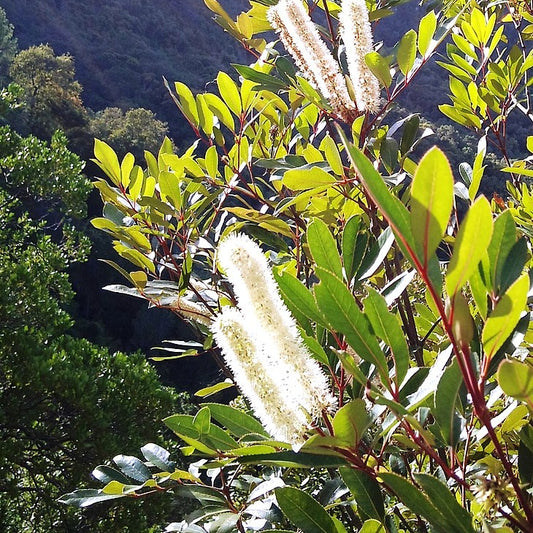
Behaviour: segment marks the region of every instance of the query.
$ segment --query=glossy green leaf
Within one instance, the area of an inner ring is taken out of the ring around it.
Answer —
[[[328,270],[334,274],[339,278],[342,278],[342,266],[341,259],[338,252],[336,240],[331,233],[328,227],[322,220],[315,218],[308,226],[306,235],[308,244],[315,263],[318,267]]]
[[[374,479],[370,478],[365,472],[351,468],[340,468],[341,477],[353,496],[357,505],[358,514],[364,519],[375,519],[379,521],[378,525],[384,520],[385,516],[384,500],[378,482]]]
[[[124,474],[130,478],[143,483],[147,480],[152,478],[152,474],[146,465],[136,457],[123,455],[117,455],[112,459]]]
[[[239,116],[243,110],[241,98],[239,90],[236,84],[229,75],[221,71],[217,77],[217,84],[221,97],[228,107],[235,115]]]
[[[493,232],[492,212],[489,203],[485,197],[481,195],[470,208],[465,218],[462,222],[456,239],[452,256],[449,265],[446,277],[446,286],[447,292],[451,296],[460,290],[474,272],[486,251],[489,245]]]
[[[390,71],[390,67],[388,61],[382,56],[378,52],[374,51],[375,52],[371,52],[365,56],[365,61],[370,70],[376,78],[380,81],[381,85],[387,88],[391,85],[392,79]]]
[[[498,369],[497,378],[499,385],[506,394],[516,399],[527,402],[529,406],[533,408],[533,367],[526,363],[516,360],[504,360],[500,365]]]
[[[445,484],[435,477],[428,474],[414,474],[415,480],[420,484],[432,502],[446,518],[449,524],[449,530],[458,533],[475,533],[472,523],[472,516],[466,509],[461,506]]]
[[[273,270],[273,274],[282,294],[283,298],[289,307],[298,311],[310,320],[327,328],[327,322],[319,309],[312,293],[297,279],[293,276],[285,272]]]
[[[530,255],[527,237],[523,236],[514,243],[512,248],[509,252],[502,268],[499,279],[499,294],[505,292],[511,285],[519,277],[528,261]]]
[[[152,443],[148,443],[141,448],[141,451],[146,460],[152,463],[156,467],[160,469],[164,472],[172,472],[175,468],[175,463],[170,460],[170,454],[167,450],[156,444]]]
[[[267,437],[269,436],[259,421],[242,411],[234,408],[228,405],[215,403],[201,404],[209,408],[212,418],[230,431],[234,436],[241,437],[248,434],[257,434]]]
[[[415,31],[412,29],[407,32],[404,35],[400,40],[397,52],[397,59],[399,68],[404,75],[407,75],[413,66],[416,57],[417,35]]]
[[[318,305],[325,318],[329,321],[333,329],[345,336],[348,343],[362,359],[376,365],[384,383],[388,383],[388,369],[385,357],[375,337],[371,331],[367,319],[360,310],[353,296],[340,279],[326,271],[320,270],[318,274],[321,281],[314,287]]]
[[[440,430],[443,438],[446,443],[453,446],[457,443],[459,437],[460,429],[457,424],[456,405],[460,389],[463,384],[463,378],[459,367],[455,358],[454,361],[444,372],[435,391],[435,406],[433,413]]]
[[[383,268],[383,262],[394,243],[394,235],[389,226],[380,234],[378,238],[367,252],[362,259],[361,264],[357,272],[357,280],[363,280],[372,276],[381,269]]]
[[[211,386],[203,388],[195,392],[195,396],[203,398],[210,396],[227,389],[235,386],[233,382],[227,381],[223,381]]]
[[[397,384],[401,384],[406,375],[409,364],[409,351],[404,333],[396,316],[389,311],[385,298],[369,286],[368,291],[368,295],[364,302],[364,310],[366,315],[375,334],[380,338],[390,347],[396,373],[395,380]]]
[[[362,253],[356,253],[357,249],[357,243],[359,230],[361,226],[361,220],[359,216],[352,216],[346,223],[342,232],[342,259],[347,280],[351,280],[355,273],[356,269],[359,265],[362,258]]]
[[[58,502],[76,507],[83,508],[90,506],[94,504],[119,498],[125,497],[125,494],[106,494],[97,489],[80,489],[64,495],[58,498]]]
[[[402,137],[400,141],[400,151],[403,157],[412,149],[415,142],[418,131],[420,124],[420,118],[418,114],[413,114],[405,120],[403,132]]]
[[[182,200],[180,186],[180,181],[174,172],[161,171],[159,175],[158,179],[162,200],[166,200],[170,202],[172,206],[178,209],[181,208]]]
[[[320,150],[323,150],[327,161],[331,168],[334,173],[339,176],[342,176],[344,172],[342,160],[336,143],[332,137],[328,133],[322,141],[320,145]]]
[[[343,131],[338,129],[340,136],[344,143],[351,161],[369,195],[374,202],[378,206],[395,233],[397,239],[409,258],[415,257],[414,241],[411,230],[408,211],[398,198],[391,193],[384,181],[372,164],[359,149],[349,143]]]
[[[415,173],[411,189],[411,228],[417,248],[417,252],[422,263],[426,267],[445,233],[453,206],[453,187],[454,183],[453,176],[448,160],[442,151],[435,146],[425,154],[419,164]]]
[[[385,526],[378,521],[373,519],[371,519],[364,522],[362,527],[359,531],[359,533],[386,533]]]
[[[183,83],[179,82],[175,82],[174,86],[179,98],[180,108],[182,112],[190,121],[190,122],[196,126],[198,126],[199,122],[199,118],[198,111],[196,103],[194,96],[189,88]]]
[[[526,310],[527,297],[530,283],[529,276],[525,273],[513,284],[499,300],[494,309],[489,315],[482,332],[482,340],[486,356],[492,357],[504,343],[514,330],[520,318],[521,313]]]
[[[498,294],[501,285],[502,273],[508,256],[516,241],[516,228],[512,214],[509,210],[504,210],[494,221],[494,229],[491,241],[488,250],[488,255],[490,267],[490,283],[495,294]],[[516,262],[515,257],[512,262]]]
[[[363,437],[364,433],[371,423],[371,419],[367,412],[364,401],[358,398],[346,404],[336,413],[332,423],[335,437],[347,445],[351,448],[356,449],[358,444]]]
[[[276,499],[279,506],[286,517],[297,527],[307,533],[336,533],[336,528],[332,519],[324,508],[311,496],[302,490],[292,487],[283,487],[275,490]]]
[[[283,185],[289,189],[296,191],[301,190],[306,190],[315,188],[334,184],[336,181],[335,177],[330,174],[320,167],[315,166],[308,168],[303,168],[293,169],[286,171],[282,179]]]
[[[106,174],[111,179],[115,185],[121,184],[121,172],[119,160],[114,150],[109,145],[102,141],[95,139],[94,146],[95,161]]]
[[[276,77],[259,71],[249,66],[233,64],[233,66],[242,77],[253,82],[258,84],[262,88],[276,93],[277,91],[286,89],[287,83]]]
[[[101,482],[106,484],[112,481],[117,481],[123,484],[127,484],[131,483],[131,480],[119,471],[109,466],[105,465],[100,465],[93,470],[92,474],[94,478]]]
[[[239,462],[244,464],[253,463],[251,464],[270,465],[292,468],[302,468],[306,469],[313,468],[334,468],[347,465],[345,459],[337,455],[329,455],[324,453],[321,448],[320,454],[308,453],[303,451],[295,452],[289,450],[280,452],[239,457]]]
[[[380,473],[380,477],[388,487],[392,489],[403,503],[413,512],[424,517],[431,525],[436,533],[449,533],[455,529],[449,527],[449,523],[447,519],[443,514],[423,492],[406,479],[396,474],[390,473]]]
[[[419,24],[418,37],[418,49],[421,55],[424,57],[428,51],[432,40],[435,34],[437,26],[437,18],[434,12],[435,11],[431,11],[421,19]]]
[[[203,96],[206,103],[208,107],[214,114],[219,120],[219,121],[232,131],[235,131],[235,125],[233,117],[228,107],[222,100],[222,99],[215,94],[211,93],[205,93]]]

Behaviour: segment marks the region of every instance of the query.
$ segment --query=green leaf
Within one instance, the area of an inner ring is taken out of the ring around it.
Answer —
[[[251,416],[244,412],[227,405],[215,403],[202,404],[203,407],[208,407],[211,413],[212,418],[225,427],[235,436],[240,437],[250,434],[256,434],[269,437],[268,433],[266,432],[261,423]]]
[[[386,533],[385,526],[378,521],[373,519],[372,519],[365,521],[362,527],[359,531],[359,533]]]
[[[497,378],[499,385],[506,394],[516,399],[527,402],[530,407],[533,407],[533,367],[526,363],[521,362],[517,360],[504,360],[500,365],[498,369]]]
[[[359,216],[355,215],[348,219],[348,220],[344,226],[342,233],[342,259],[347,280],[351,280],[353,278],[356,269],[362,258],[362,253],[359,258],[356,255],[358,232],[361,225],[361,220]]]
[[[403,157],[412,149],[415,142],[418,131],[420,124],[420,118],[418,114],[413,114],[405,120],[403,132],[402,137],[400,141],[400,151]]]
[[[505,342],[514,330],[520,318],[521,313],[526,310],[527,297],[530,283],[528,274],[523,274],[506,292],[499,300],[494,309],[490,314],[485,324],[482,334],[482,340],[486,356],[492,357]]]
[[[341,176],[344,174],[343,163],[336,143],[332,137],[328,133],[322,141],[320,145],[320,150],[323,150],[327,160],[332,170],[336,175]]]
[[[430,44],[435,34],[437,26],[437,18],[434,12],[435,11],[431,11],[421,19],[419,24],[418,39],[418,49],[421,55],[425,57],[426,53],[429,49]]]
[[[180,181],[178,177],[174,172],[163,171],[159,173],[158,179],[161,195],[161,199],[165,201],[169,201],[173,207],[180,209],[182,204],[182,199],[180,185]]]
[[[420,484],[432,502],[446,518],[449,524],[448,531],[460,533],[476,533],[472,526],[472,515],[459,504],[446,485],[436,478],[430,475],[420,473],[414,475],[415,480]]]
[[[474,272],[486,251],[491,240],[493,228],[491,206],[485,197],[481,195],[470,208],[460,227],[455,243],[453,253],[449,265],[446,277],[446,289],[450,297],[460,290]]]
[[[352,295],[341,280],[327,271],[320,270],[318,274],[321,281],[315,288],[315,293],[319,308],[334,330],[344,335],[348,343],[361,358],[375,365],[380,373],[383,383],[388,383],[388,369],[385,357],[375,337],[371,331],[367,319],[359,309]]]
[[[287,88],[287,83],[271,75],[258,71],[251,67],[242,65],[233,64],[232,65],[243,78],[259,84],[261,88],[276,93],[280,90]]]
[[[292,468],[303,468],[307,469],[314,468],[335,468],[341,466],[346,466],[346,460],[338,455],[327,455],[321,447],[320,453],[316,454],[312,453],[306,453],[302,451],[297,453],[292,451],[283,451],[275,453],[261,454],[256,454],[249,456],[239,457],[239,462],[245,464],[271,465]]]
[[[429,522],[434,529],[436,533],[449,533],[455,530],[449,528],[448,520],[424,493],[406,479],[394,473],[380,473],[379,477],[383,480],[385,484],[393,490],[401,501],[413,512],[422,516]]]
[[[202,434],[194,424],[194,417],[190,415],[185,415],[177,414],[166,418],[163,421],[168,427],[184,440],[189,443],[193,441],[198,441],[191,444],[194,446],[201,445],[197,448],[204,453],[210,453],[214,450],[218,450],[225,451],[239,448],[239,444],[227,433],[219,427],[214,424],[210,424],[209,430],[209,434]]]
[[[139,482],[143,483],[153,476],[147,466],[137,458],[133,456],[117,455],[112,459],[125,475]]]
[[[339,278],[342,278],[342,263],[337,248],[337,244],[328,227],[322,220],[316,218],[308,225],[307,232],[307,240],[311,253],[316,265],[321,268],[328,270],[334,274]]]
[[[121,171],[118,158],[114,150],[109,145],[102,141],[95,139],[94,144],[94,153],[96,158],[96,162],[100,167],[113,182],[116,186],[121,184]]]
[[[204,398],[215,394],[223,390],[234,387],[234,383],[227,381],[223,381],[225,382],[220,382],[214,385],[207,387],[201,389],[196,392],[195,395],[196,396]]]
[[[371,52],[365,56],[365,61],[370,70],[373,74],[380,82],[386,89],[391,85],[392,79],[390,71],[390,67],[388,61],[382,56],[378,52],[374,51],[375,52]]]
[[[460,430],[457,423],[456,404],[460,389],[463,384],[463,378],[456,359],[453,362],[444,372],[435,391],[435,407],[433,413],[444,440],[449,445],[454,446],[458,442]]]
[[[123,484],[127,484],[131,483],[131,480],[125,476],[119,471],[114,468],[110,467],[106,465],[100,465],[93,470],[92,474],[94,478],[101,482],[106,484],[112,481],[117,481]]]
[[[239,116],[243,111],[241,98],[239,90],[236,84],[229,75],[221,71],[217,77],[217,83],[220,94],[223,100],[231,111],[236,115]]]
[[[334,184],[336,181],[335,177],[331,175],[323,169],[317,166],[314,166],[310,168],[303,168],[293,169],[286,171],[282,179],[283,185],[289,189],[296,191],[299,190],[305,190]]]
[[[211,424],[211,414],[209,408],[203,406],[196,414],[193,419],[193,426],[199,431],[200,435],[204,434],[208,434],[210,432]]]
[[[222,100],[222,99],[215,94],[211,93],[205,93],[203,97],[208,107],[219,120],[223,124],[231,131],[234,132],[235,130],[235,125],[233,117],[228,107]]]
[[[324,327],[327,327],[327,323],[318,307],[316,302],[311,292],[297,279],[293,276],[283,271],[273,270],[275,280],[278,285],[284,300],[290,308],[298,311],[312,321]]]
[[[402,37],[399,43],[397,54],[398,65],[402,73],[406,76],[413,66],[416,56],[417,34],[412,28]]]
[[[283,487],[275,490],[275,494],[277,502],[284,515],[294,524],[299,528],[306,533],[336,533],[336,528],[332,519],[323,507],[304,491],[293,487]]]
[[[372,421],[366,410],[364,400],[357,398],[344,405],[335,415],[332,423],[335,437],[336,438],[346,444],[351,448],[356,449],[366,430]]]
[[[453,205],[453,187],[454,183],[452,171],[445,154],[435,146],[425,154],[419,164],[415,173],[411,189],[411,228],[417,248],[418,254],[425,268],[429,265],[429,260],[437,248],[446,230]]]
[[[170,454],[167,450],[156,444],[152,443],[148,443],[141,448],[141,451],[146,460],[150,462],[155,466],[165,472],[173,472],[176,466],[175,462],[170,460]]]
[[[385,511],[383,497],[377,481],[371,478],[364,472],[347,467],[339,469],[341,476],[344,482],[354,497],[357,504],[357,510],[363,520],[369,518],[379,520],[378,524],[384,520],[385,516]]]
[[[80,489],[64,495],[58,498],[58,502],[80,508],[88,507],[96,503],[124,497],[127,495],[125,494],[106,494],[97,489]]]
[[[190,122],[196,126],[198,126],[199,122],[199,118],[198,111],[196,103],[194,96],[189,88],[183,83],[179,82],[175,82],[175,89],[177,94],[179,98],[180,110],[190,121]]]
[[[507,258],[516,241],[516,228],[513,217],[510,210],[504,210],[494,221],[494,229],[491,241],[488,250],[488,254],[490,266],[490,280],[488,280],[492,287],[495,294],[498,294],[501,283],[502,273]],[[513,257],[513,263],[516,261]]]
[[[401,384],[406,375],[409,364],[409,351],[404,333],[396,316],[389,311],[385,298],[372,288],[368,286],[368,296],[365,300],[364,305],[365,314],[369,321],[374,333],[386,343],[390,347],[396,373],[395,380],[397,384]]]
[[[504,263],[499,280],[499,294],[505,292],[518,277],[519,277],[528,261],[530,256],[529,251],[528,239],[524,236],[523,236],[515,242]]]
[[[370,197],[379,208],[392,228],[398,241],[405,251],[407,256],[411,259],[415,257],[414,241],[411,230],[408,211],[402,203],[390,191],[382,178],[371,163],[360,150],[348,142],[343,131],[339,127],[338,132],[347,150],[350,159]]]

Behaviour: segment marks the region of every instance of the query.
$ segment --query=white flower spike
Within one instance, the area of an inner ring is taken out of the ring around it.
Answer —
[[[348,120],[353,117],[356,110],[348,91],[344,77],[339,67],[306,10],[301,0],[280,0],[277,5],[271,7],[268,12],[268,18],[272,26],[278,34],[285,48],[291,55],[302,73],[321,93],[329,102],[332,107],[343,119]]]
[[[339,17],[341,36],[345,46],[348,68],[354,91],[358,110],[374,112],[379,109],[380,95],[380,89],[378,81],[366,64],[364,56],[373,51],[373,41],[372,32],[365,0],[342,0],[341,11]]]
[[[334,400],[329,391],[327,379],[316,361],[312,359],[299,334],[295,321],[279,295],[277,285],[269,268],[268,263],[259,246],[247,236],[235,234],[223,240],[219,246],[217,254],[218,262],[233,286],[240,310],[245,320],[246,328],[256,348],[257,356],[270,374],[272,380],[283,393],[284,401],[289,402],[304,413],[307,422],[318,418],[323,411],[330,408]]]

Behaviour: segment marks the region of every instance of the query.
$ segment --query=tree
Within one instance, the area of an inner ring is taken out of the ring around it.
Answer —
[[[155,434],[159,419],[180,405],[186,410],[185,399],[162,387],[155,372],[141,354],[111,353],[105,349],[68,334],[73,321],[65,309],[73,295],[67,273],[70,264],[85,259],[90,243],[72,224],[72,215],[84,214],[88,183],[81,174],[82,162],[67,150],[65,136],[56,134],[50,144],[32,137],[23,138],[5,126],[0,131],[0,276],[0,432],[0,521],[5,532],[26,531],[42,532],[57,531],[117,531],[134,527],[145,531],[169,512],[169,501],[155,509],[125,509],[117,514],[114,510],[83,514],[64,509],[55,499],[72,484],[82,482],[88,466],[104,459],[110,451],[133,450]]]
[[[49,45],[39,45],[20,51],[13,60],[10,70],[10,75],[14,82],[24,89],[26,108],[25,120],[30,132],[42,139],[50,139],[52,135],[57,129],[61,129],[69,136],[74,131],[86,125],[86,111],[82,103],[81,97],[82,87],[75,79],[74,61],[71,55],[65,54],[57,56]]]
[[[533,530],[532,459],[533,368],[530,315],[532,222],[531,156],[513,162],[505,135],[518,115],[531,121],[533,53],[527,43],[533,27],[533,12],[527,2],[432,2],[416,28],[403,35],[387,56],[372,44],[372,23],[395,11],[396,0],[368,4],[364,0],[250,2],[251,8],[233,20],[216,0],[205,0],[220,24],[256,56],[252,65],[235,65],[238,81],[222,71],[216,78],[216,91],[195,94],[183,83],[175,83],[177,106],[197,136],[197,142],[179,155],[167,141],[140,166],[127,154],[121,161],[107,143],[95,142],[95,160],[107,178],[95,181],[105,203],[103,215],[92,223],[112,236],[116,253],[132,264],[127,270],[115,263],[128,285],[114,288],[168,309],[195,324],[201,353],[214,355],[228,378],[196,393],[206,398],[234,384],[243,397],[233,405],[205,402],[194,416],[179,414],[164,419],[196,461],[188,472],[174,468],[169,454],[159,451],[157,465],[144,449],[134,476],[118,461],[101,488],[64,494],[64,503],[89,505],[111,499],[148,496],[154,490],[197,498],[203,507],[166,531],[197,532],[224,531],[386,532],[527,531]],[[439,63],[450,73],[451,103],[440,106],[441,112],[479,137],[477,151],[455,171],[443,151],[435,145],[418,157],[416,149],[428,134],[415,114],[388,123],[388,111],[445,42],[447,58]],[[503,157],[509,197],[489,199],[479,193],[489,146]],[[172,358],[188,355],[190,347],[170,347]],[[281,42],[267,43],[263,33],[275,29]],[[523,143],[533,153],[532,136]]]
[[[90,121],[89,128],[92,135],[97,138],[104,141],[113,147],[122,158],[129,151],[138,159],[142,158],[144,150],[156,151],[168,133],[168,128],[166,123],[156,119],[155,115],[149,110],[141,108],[130,109],[125,112],[119,108],[111,107],[98,112]]]
[[[13,36],[14,27],[8,20],[4,9],[0,7],[0,86],[5,86],[7,84],[10,66],[18,50],[18,46],[17,39]]]

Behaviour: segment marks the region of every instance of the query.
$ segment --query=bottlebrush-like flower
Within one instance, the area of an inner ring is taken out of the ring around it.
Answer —
[[[216,342],[221,349],[226,363],[231,370],[236,382],[244,396],[248,399],[254,412],[261,421],[268,432],[276,439],[298,446],[304,443],[304,435],[308,427],[308,420],[305,413],[287,396],[283,386],[277,378],[277,374],[270,364],[268,355],[264,353],[264,346],[258,345],[257,340],[252,333],[245,317],[236,308],[226,308],[214,321],[211,327]]]
[[[365,55],[373,51],[373,41],[372,32],[365,0],[342,0],[341,11],[339,15],[340,31],[345,47],[347,63],[354,90],[357,107],[360,111],[369,111],[374,112],[378,110],[380,90],[378,81],[366,64]]]
[[[278,288],[266,259],[259,246],[247,236],[234,234],[222,241],[218,248],[217,256],[219,264],[232,284],[241,311],[246,320],[247,326],[254,336],[256,345],[263,346],[269,360],[271,371],[276,375],[287,401],[293,401],[303,409],[311,419],[316,419],[322,411],[331,407],[334,399],[329,392],[327,379],[317,362],[312,359],[299,334],[295,321],[279,295]]]
[[[335,60],[303,5],[302,0],[280,0],[277,5],[271,7],[268,12],[268,18],[272,26],[278,34],[285,48],[291,55],[302,73],[321,93],[329,102],[334,110],[347,120],[355,113],[355,106],[349,94],[344,77],[338,64]]]

